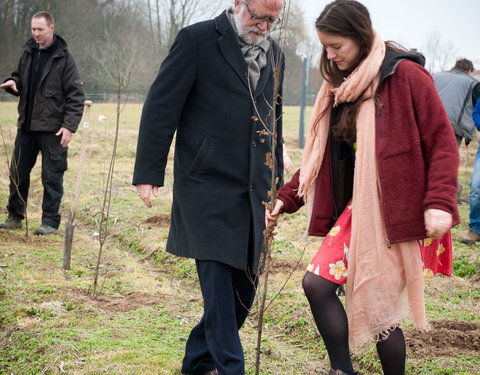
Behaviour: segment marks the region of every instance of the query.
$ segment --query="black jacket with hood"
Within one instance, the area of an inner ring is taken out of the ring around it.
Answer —
[[[42,53],[32,37],[25,45],[16,70],[4,81],[15,80],[18,94],[9,89],[5,90],[16,96],[20,96],[18,107],[18,128],[27,129],[33,131],[40,131],[57,132],[62,126],[75,133],[82,116],[85,98],[82,84],[75,61],[67,46],[66,42],[59,36],[55,34],[55,49],[46,63],[40,78],[36,92],[33,96],[29,95],[29,81],[34,53]],[[27,125],[27,104],[29,96],[34,99],[31,111],[31,121]]]

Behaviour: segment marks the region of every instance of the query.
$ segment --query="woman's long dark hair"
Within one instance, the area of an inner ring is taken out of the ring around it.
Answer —
[[[368,10],[364,5],[354,0],[335,0],[327,5],[315,22],[316,29],[321,32],[351,39],[358,44],[360,52],[351,68],[347,71],[343,71],[338,68],[337,64],[327,58],[327,50],[323,48],[320,65],[320,71],[323,78],[335,87],[339,87],[344,80],[370,52],[374,38],[374,32]],[[356,115],[362,100],[362,96],[354,102],[346,103],[343,106],[341,115],[337,124],[333,124],[332,130],[335,137],[351,143],[355,138]],[[333,95],[330,99],[333,106]]]

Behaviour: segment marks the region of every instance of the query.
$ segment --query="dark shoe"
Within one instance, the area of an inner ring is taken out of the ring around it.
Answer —
[[[7,219],[4,223],[0,223],[0,229],[6,229],[11,230],[18,229],[22,228],[22,218],[12,214],[9,214]]]
[[[477,242],[480,242],[480,235],[474,231],[470,229],[466,237],[461,240],[462,243],[469,245],[473,245]]]
[[[201,375],[218,375],[218,370],[216,369],[209,371]],[[184,374],[187,375],[191,375],[189,374]]]
[[[35,235],[49,235],[57,233],[58,230],[50,226],[46,225],[41,225],[41,226],[37,228],[34,232]]]
[[[345,372],[341,370],[330,369],[330,371],[328,375],[349,375],[350,373]],[[362,375],[362,374],[358,372],[354,372],[353,375]]]

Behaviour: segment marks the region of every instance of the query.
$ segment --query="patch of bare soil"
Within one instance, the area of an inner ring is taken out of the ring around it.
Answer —
[[[143,307],[156,305],[160,303],[163,297],[159,295],[152,295],[145,293],[139,293],[124,295],[101,295],[103,294],[93,295],[84,289],[76,288],[69,288],[67,291],[67,296],[68,300],[77,304],[80,304],[88,308],[92,308],[112,312],[128,312]]]
[[[270,267],[271,267],[270,271],[273,273],[282,273],[289,274],[295,271],[303,271],[306,269],[307,265],[305,262],[292,259],[282,259],[274,258],[271,263]]]
[[[161,214],[149,218],[144,221],[143,224],[148,224],[159,227],[168,227],[170,224],[170,214]]]
[[[10,243],[15,244],[21,243],[25,244],[36,243],[48,243],[52,241],[52,236],[38,236],[33,234],[35,228],[29,228],[29,235],[25,237],[25,228],[22,229],[14,230],[7,230],[1,229],[0,232],[2,243],[6,245]]]
[[[446,357],[462,355],[469,355],[478,356],[480,349],[480,324],[469,322],[453,320],[441,320],[431,322],[432,330],[428,332],[423,332],[416,329],[408,330],[406,333],[407,346],[418,356],[435,357],[445,356]]]

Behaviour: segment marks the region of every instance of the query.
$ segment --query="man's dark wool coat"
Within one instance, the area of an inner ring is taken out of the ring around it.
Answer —
[[[175,255],[203,260],[215,260],[239,269],[246,269],[249,261],[249,236],[253,244],[254,256],[250,261],[256,271],[263,246],[264,214],[265,208],[262,202],[270,200],[267,195],[271,184],[271,170],[265,165],[267,154],[272,152],[272,141],[257,118],[266,120],[271,131],[274,117],[278,118],[277,145],[275,152],[278,183],[282,181],[283,171],[281,117],[281,97],[277,97],[276,114],[272,113],[274,93],[274,72],[278,72],[280,84],[283,78],[284,55],[273,40],[267,55],[267,65],[262,71],[255,91],[251,96],[248,85],[247,65],[232,27],[225,12],[215,19],[189,26],[181,30],[150,89],[144,105],[140,126],[133,184],[149,184],[163,186],[168,153],[175,131],[174,179],[171,224],[166,250]],[[281,83],[277,93],[282,93]]]

